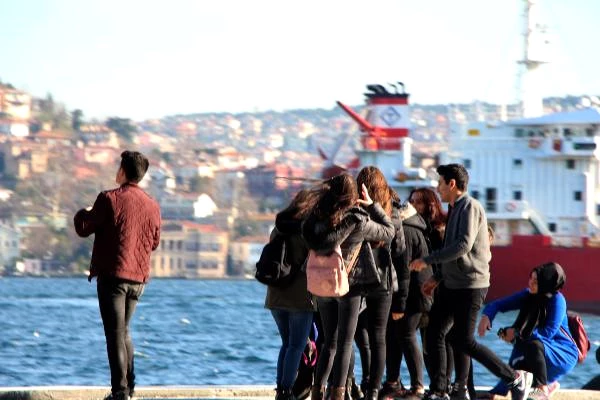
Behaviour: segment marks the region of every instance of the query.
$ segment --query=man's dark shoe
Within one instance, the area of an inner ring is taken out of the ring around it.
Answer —
[[[129,398],[129,396],[123,392],[120,392],[116,393],[111,393],[104,398],[104,400],[128,400]]]

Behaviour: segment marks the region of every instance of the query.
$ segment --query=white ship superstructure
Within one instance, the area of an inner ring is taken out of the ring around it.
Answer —
[[[583,238],[594,239],[600,235],[600,113],[595,107],[570,112],[560,113],[497,124],[476,123],[451,133],[449,151],[441,157],[443,163],[455,162],[465,164],[470,176],[469,190],[472,196],[478,198],[485,207],[487,214],[497,233],[497,245],[509,244],[512,236],[541,234],[550,236],[554,245],[569,246],[583,246]]]

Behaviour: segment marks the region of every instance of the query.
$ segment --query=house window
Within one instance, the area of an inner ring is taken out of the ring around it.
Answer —
[[[574,194],[574,200],[577,201],[581,201],[582,199],[582,192],[580,191],[575,191]]]
[[[575,169],[575,160],[573,159],[567,159],[566,162],[566,168],[569,169]]]
[[[471,167],[471,160],[469,159],[464,159],[463,162],[464,166],[466,169],[470,169]]]
[[[471,192],[471,196],[475,199],[479,199],[479,197],[480,195],[478,190],[474,190]]]
[[[594,137],[595,135],[595,130],[592,128],[586,128],[586,136],[590,137]]]
[[[522,191],[518,190],[513,192],[513,200],[517,200],[518,201],[522,200]]]
[[[600,215],[600,204],[597,205],[597,210],[596,211],[597,215]]]
[[[556,223],[549,223],[548,226],[548,230],[549,228],[550,232],[556,232]]]
[[[523,167],[522,166],[523,163],[521,159],[513,159],[513,166],[517,168]]]
[[[486,188],[486,207],[487,211],[492,212],[496,212],[496,207],[497,193],[496,188]]]

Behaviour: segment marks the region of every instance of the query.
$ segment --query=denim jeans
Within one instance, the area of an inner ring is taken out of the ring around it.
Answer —
[[[286,389],[291,389],[294,384],[302,354],[307,342],[313,320],[313,311],[290,311],[279,309],[272,309],[271,313],[276,323],[282,342],[277,363],[277,373],[276,382],[277,386]]]
[[[97,284],[97,290],[100,312],[103,323],[106,340],[108,358],[111,375],[111,390],[114,395],[121,393],[128,395],[133,391],[135,384],[134,361],[134,348],[129,332],[129,323],[134,312],[138,301],[144,290],[144,284],[113,278],[99,278]]]

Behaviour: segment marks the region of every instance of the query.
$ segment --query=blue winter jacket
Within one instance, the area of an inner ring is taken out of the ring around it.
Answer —
[[[569,332],[566,301],[562,293],[558,292],[549,299],[546,319],[543,325],[535,327],[530,337],[522,340],[538,340],[543,343],[547,368],[548,383],[554,382],[573,369],[578,361],[578,350],[575,343],[565,332]],[[520,309],[523,301],[529,294],[529,290],[525,289],[510,296],[496,300],[486,305],[482,313],[492,321],[498,312],[505,312]],[[509,361],[510,365],[522,358],[523,354],[514,346]]]

